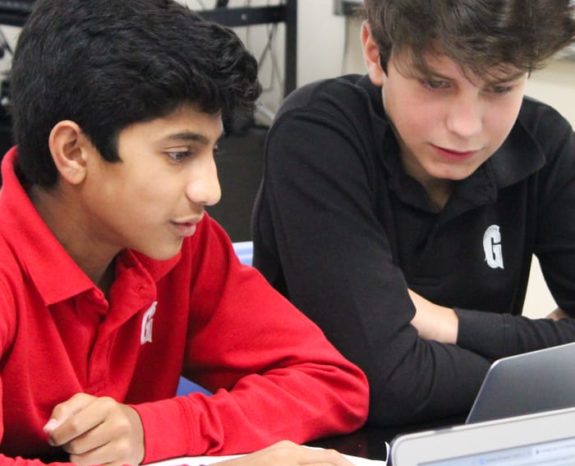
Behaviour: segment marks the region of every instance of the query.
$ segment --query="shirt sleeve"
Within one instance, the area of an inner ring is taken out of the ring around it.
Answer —
[[[315,438],[351,432],[364,424],[367,415],[368,387],[365,375],[354,365],[342,357],[327,340],[318,327],[271,287],[256,269],[239,264],[227,235],[208,216],[199,236],[191,288],[192,304],[187,359],[196,381],[216,393],[210,396],[195,394],[136,406],[145,427],[146,462],[176,455],[229,454],[252,451],[283,439],[301,443]]]
[[[8,298],[12,295],[0,276],[0,316],[3,316],[0,320],[0,358],[1,360],[10,345],[11,338],[11,328],[15,320],[14,312],[15,304]],[[10,457],[0,453],[0,466],[41,466],[47,464],[54,466],[68,466],[72,463],[45,463],[37,459],[27,459],[20,457]],[[0,440],[4,436],[4,430],[3,403],[0,403]],[[3,380],[0,372],[0,400],[4,400]]]
[[[381,426],[423,422],[465,413],[471,405],[490,362],[484,357],[454,345],[444,345],[420,339],[410,322],[414,315],[414,308],[407,291],[407,285],[402,271],[395,265],[384,227],[376,216],[372,173],[379,168],[373,165],[373,157],[365,155],[370,149],[354,130],[355,121],[342,122],[326,113],[307,111],[287,112],[272,128],[267,142],[264,180],[254,218],[255,264],[298,307],[316,322],[340,351],[365,371],[370,383],[370,421]]]
[[[544,117],[540,118],[538,126],[533,131],[533,136],[546,158],[545,167],[533,176],[527,183],[532,194],[529,198],[534,210],[535,238],[534,251],[540,262],[542,271],[550,291],[559,307],[569,315],[575,317],[575,135],[569,124],[550,108],[546,108]],[[547,319],[529,319],[525,317],[465,310],[457,310],[459,321],[458,344],[491,358],[498,358],[575,341],[575,319],[569,318],[557,322]],[[545,313],[553,311],[549,308]]]

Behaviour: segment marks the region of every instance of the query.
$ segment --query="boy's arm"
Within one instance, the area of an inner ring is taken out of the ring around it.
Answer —
[[[316,438],[352,432],[363,424],[367,415],[368,387],[364,374],[339,354],[316,326],[270,286],[255,269],[240,264],[226,234],[211,218],[206,217],[193,240],[194,245],[189,338],[186,358],[193,380],[215,393],[211,397],[198,394],[134,406],[143,421],[146,449],[145,462],[176,455],[231,454],[252,451],[285,439],[300,443]]]
[[[411,325],[417,328],[419,336],[428,340],[434,340],[441,343],[457,344],[477,352],[491,359],[495,359],[519,353],[543,348],[573,341],[575,337],[575,321],[560,309],[555,310],[543,319],[530,319],[526,317],[459,309],[455,310],[447,307],[437,305],[410,290],[410,295],[417,310]]]

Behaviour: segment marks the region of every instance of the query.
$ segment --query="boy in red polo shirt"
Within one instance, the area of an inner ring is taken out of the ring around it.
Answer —
[[[239,264],[227,235],[204,211],[221,198],[213,154],[223,133],[222,118],[252,106],[259,93],[256,63],[231,31],[204,21],[183,6],[168,0],[40,0],[21,34],[12,68],[12,112],[17,145],[2,160],[3,187],[0,193],[0,391],[2,395],[0,464],[38,464],[38,460],[75,462],[81,464],[134,464],[183,455],[226,454],[252,451],[282,439],[298,442],[355,430],[365,421],[368,397],[365,376],[329,345],[320,330],[267,285],[257,271]],[[211,397],[196,393],[183,397],[174,397],[180,374],[188,376],[215,393]]]

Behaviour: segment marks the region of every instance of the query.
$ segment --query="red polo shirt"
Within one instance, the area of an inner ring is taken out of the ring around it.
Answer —
[[[0,392],[2,398],[0,432],[0,465],[38,463],[14,458],[18,456],[47,460],[65,458],[60,450],[49,446],[42,430],[54,406],[80,391],[134,405],[141,417],[145,433],[146,462],[184,455],[225,454],[253,451],[283,438],[302,443],[316,437],[348,432],[361,426],[367,414],[368,392],[365,376],[327,342],[321,331],[268,285],[255,269],[239,264],[225,231],[207,215],[193,237],[186,239],[180,254],[169,261],[155,261],[128,250],[122,252],[116,260],[116,277],[108,300],[65,251],[39,215],[12,170],[17,153],[13,148],[2,161],[3,186],[0,192]],[[183,397],[174,397],[179,377],[182,373],[216,393],[210,397],[196,393]]]

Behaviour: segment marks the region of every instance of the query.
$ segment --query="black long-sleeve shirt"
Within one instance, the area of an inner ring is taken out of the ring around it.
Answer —
[[[421,422],[462,414],[469,409],[492,359],[575,340],[575,320],[531,320],[521,316],[532,254],[536,254],[553,297],[561,308],[575,317],[575,138],[572,128],[554,109],[525,97],[517,122],[503,146],[471,176],[459,183],[442,212],[435,211],[421,185],[405,173],[400,162],[398,145],[383,106],[380,89],[372,85],[366,77],[349,76],[308,85],[294,92],[284,103],[268,136],[265,153],[264,176],[253,217],[254,263],[271,283],[320,326],[335,346],[367,373],[371,388],[370,422],[382,426]],[[408,288],[441,305],[455,308],[459,318],[458,345],[448,345],[420,339],[411,323],[415,311]]]

